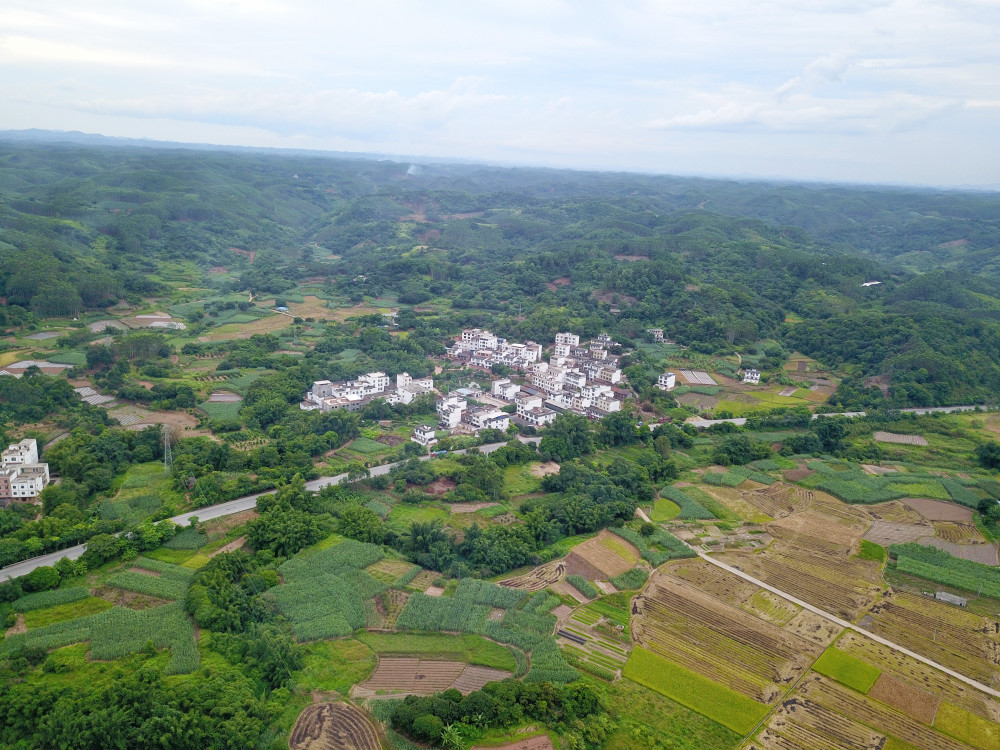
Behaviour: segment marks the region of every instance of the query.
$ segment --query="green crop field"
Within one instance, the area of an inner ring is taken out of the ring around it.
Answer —
[[[365,644],[377,654],[418,655],[436,659],[465,661],[472,664],[515,672],[517,668],[517,664],[509,648],[472,634],[446,635],[435,633],[387,633],[364,632],[356,634],[356,639]]]
[[[993,750],[1000,747],[1000,725],[984,719],[948,702],[942,702],[934,721],[935,728],[981,750]]]
[[[680,506],[671,500],[661,496],[656,502],[650,514],[650,519],[655,522],[662,522],[670,520],[676,517],[681,511]]]
[[[90,592],[87,588],[78,586],[33,593],[25,595],[15,600],[12,606],[15,611],[24,612],[77,602],[90,597]]]
[[[845,652],[841,651],[834,646],[830,646],[813,665],[814,670],[866,695],[881,673],[879,669]]]
[[[88,597],[81,600],[41,609],[35,609],[25,613],[25,625],[28,630],[43,627],[64,621],[95,614],[111,608],[111,603],[103,599],[95,597]]]
[[[769,713],[770,708],[728,688],[703,677],[640,647],[635,647],[623,671],[624,676],[661,693],[669,698],[698,712],[740,734],[747,734]]]

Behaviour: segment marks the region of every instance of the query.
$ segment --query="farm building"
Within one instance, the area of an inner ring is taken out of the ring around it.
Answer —
[[[958,606],[963,607],[967,607],[967,599],[965,598],[942,591],[937,591],[935,594],[935,599],[941,601]]]
[[[746,384],[750,384],[759,385],[761,374],[759,370],[754,368],[749,368],[744,371],[742,382]]]

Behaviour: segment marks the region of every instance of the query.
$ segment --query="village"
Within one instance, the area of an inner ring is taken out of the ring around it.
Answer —
[[[603,332],[586,344],[581,344],[581,336],[570,332],[557,333],[551,348],[534,341],[512,342],[485,329],[465,329],[446,351],[446,357],[452,363],[490,374],[491,380],[489,391],[474,382],[444,393],[435,389],[433,378],[415,379],[405,372],[396,375],[394,387],[385,372],[370,372],[351,381],[333,382],[327,380],[315,381],[300,405],[300,409],[330,411],[336,409],[359,411],[377,398],[389,404],[408,404],[420,396],[434,393],[438,424],[417,426],[411,439],[428,448],[436,443],[441,430],[447,430],[449,434],[475,434],[486,429],[506,431],[512,423],[537,429],[552,423],[559,413],[568,411],[596,421],[622,409],[624,402],[632,396],[620,367],[620,356],[610,352],[621,347]],[[659,380],[660,388],[667,390],[674,388],[674,373],[664,373]],[[498,370],[506,374],[502,377],[494,375]]]

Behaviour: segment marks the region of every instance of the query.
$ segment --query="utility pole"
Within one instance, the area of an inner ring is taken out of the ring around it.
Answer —
[[[162,424],[162,432],[164,444],[164,474],[169,475],[172,469],[172,461],[171,442],[169,428],[168,424]]]

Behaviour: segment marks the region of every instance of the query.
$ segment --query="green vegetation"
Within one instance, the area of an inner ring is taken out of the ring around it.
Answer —
[[[610,579],[612,584],[617,588],[621,590],[636,590],[641,588],[648,579],[648,573],[644,570],[640,568],[634,568],[620,575]]]
[[[959,740],[982,750],[987,750],[1000,746],[1000,727],[995,723],[982,718],[948,702],[942,702],[934,720],[934,726],[941,731]]]
[[[724,686],[720,685],[640,647],[635,647],[623,671],[624,676],[661,693],[669,698],[698,712],[734,731],[746,735],[770,711],[769,707],[752,700]]]
[[[601,594],[594,585],[580,575],[569,575],[566,580],[582,594],[590,600],[597,597]]]
[[[896,567],[899,571],[1000,600],[1000,572],[997,568],[954,557],[947,552],[933,547],[911,543],[890,545],[889,554],[897,558]]]
[[[517,663],[510,649],[475,635],[444,635],[433,633],[391,633],[360,632],[354,637],[377,654],[417,655],[447,660],[451,659],[513,672],[517,672]]]
[[[870,560],[884,563],[887,559],[887,552],[886,548],[873,542],[862,539],[860,542],[859,558],[865,560]]]
[[[95,597],[89,597],[82,600],[41,609],[32,610],[25,613],[25,625],[27,629],[40,628],[60,622],[99,613],[111,608],[111,603],[103,599]]]
[[[716,519],[715,515],[685,493],[683,489],[672,486],[666,486],[660,492],[661,496],[667,498],[671,501],[679,506],[680,512],[676,515],[680,519],[698,519],[705,520]]]
[[[679,539],[662,528],[654,527],[647,537],[627,526],[618,528],[612,527],[608,530],[621,537],[635,546],[644,560],[656,567],[671,559],[693,557],[697,554]]]
[[[37,592],[20,597],[13,602],[12,606],[15,611],[24,612],[66,604],[83,600],[90,597],[90,590],[84,587],[71,587]]]
[[[681,507],[676,503],[665,497],[657,499],[650,514],[651,521],[660,522],[668,521],[678,516],[681,511]]]
[[[841,651],[833,645],[827,649],[813,665],[814,670],[866,695],[881,673],[879,669],[845,652]]]

